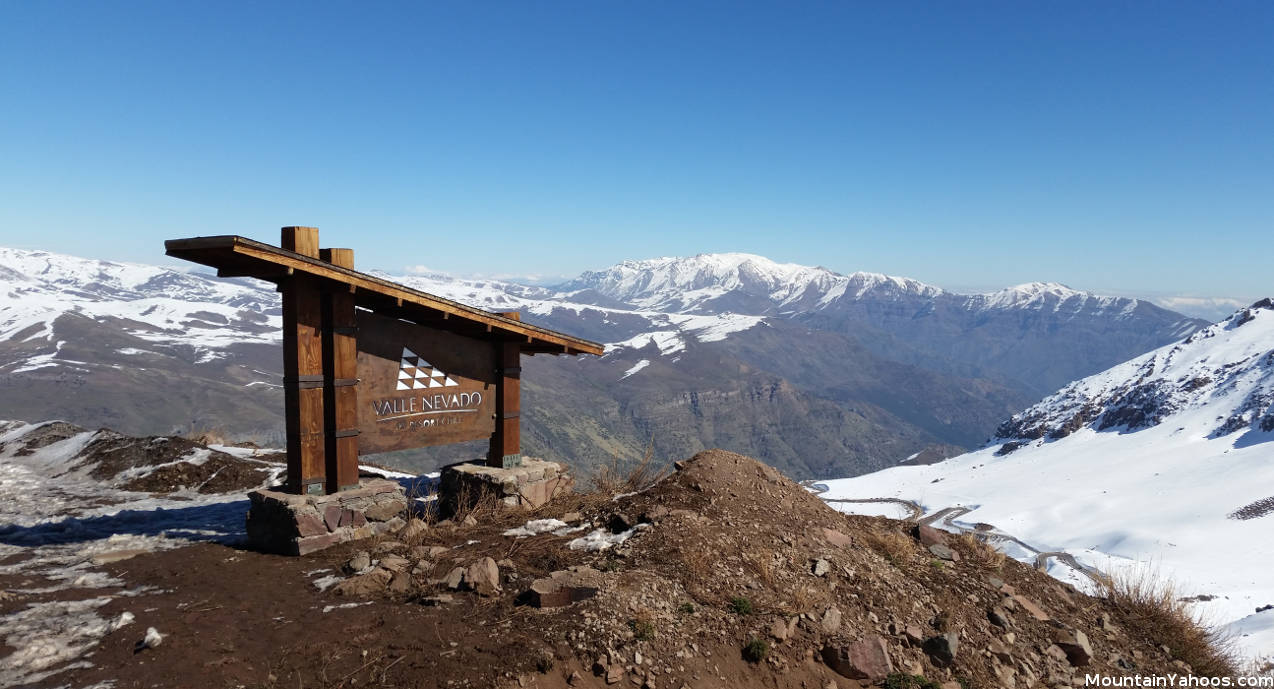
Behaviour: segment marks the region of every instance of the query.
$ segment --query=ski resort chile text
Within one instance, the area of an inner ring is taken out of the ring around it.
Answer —
[[[395,428],[401,430],[420,429],[462,423],[463,417],[451,415],[454,414],[475,413],[481,405],[483,399],[482,392],[445,393],[417,396],[390,398],[371,401],[378,423],[395,421]]]

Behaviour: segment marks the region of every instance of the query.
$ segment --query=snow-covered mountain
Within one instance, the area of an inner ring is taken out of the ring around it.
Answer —
[[[670,460],[710,445],[724,445],[806,476],[883,466],[900,457],[934,446],[942,456],[984,440],[998,421],[1049,385],[1054,387],[1188,334],[1202,323],[1136,300],[1098,297],[1055,286],[1022,286],[987,295],[958,295],[906,278],[867,273],[842,274],[743,254],[714,254],[627,262],[552,288],[434,274],[384,277],[482,309],[521,312],[526,320],[607,344],[605,357],[571,362],[536,357],[528,361],[528,399],[535,402],[537,378],[581,393],[525,435],[533,449],[577,458],[596,447],[642,448],[653,437]],[[33,421],[59,417],[139,434],[228,428],[273,443],[280,429],[280,303],[272,285],[248,280],[221,280],[204,273],[70,257],[46,252],[2,249],[0,261],[0,414]],[[756,430],[771,422],[783,441],[776,446]],[[568,432],[560,425],[579,423],[589,427]],[[753,406],[742,416],[739,399]]]
[[[1045,560],[1052,572],[1085,585],[1087,576],[1066,562],[1072,556],[1081,567],[1115,571],[1152,561],[1182,587],[1182,596],[1199,596],[1199,605],[1210,622],[1227,624],[1245,650],[1274,657],[1274,609],[1255,612],[1274,603],[1274,581],[1267,568],[1274,559],[1274,361],[1274,304],[1267,298],[1183,339],[1068,385],[1002,424],[992,442],[978,451],[928,466],[902,466],[854,478],[826,482],[824,497],[840,499],[886,498],[913,501],[951,528],[987,532],[1017,558]]]
[[[817,309],[848,294],[861,299],[869,290],[898,291],[923,296],[934,296],[941,293],[941,289],[909,279],[861,272],[846,276],[822,268],[775,262],[764,257],[742,253],[702,254],[687,258],[663,258],[624,262],[600,271],[589,271],[561,287],[578,299],[587,300],[601,296],[606,300],[657,310],[685,313],[717,312],[727,310],[764,315]]]

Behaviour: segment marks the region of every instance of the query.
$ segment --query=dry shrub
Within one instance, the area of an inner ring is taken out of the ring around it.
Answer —
[[[1006,555],[1002,552],[981,539],[977,535],[965,532],[958,537],[964,559],[974,566],[991,571],[999,571],[1006,562]]]
[[[618,458],[613,458],[610,463],[600,465],[591,478],[597,493],[612,496],[643,491],[657,483],[668,475],[668,467],[657,467],[653,460],[653,445],[649,445],[640,461],[626,472],[621,468]]]
[[[1144,630],[1154,643],[1166,646],[1174,658],[1189,664],[1196,674],[1207,676],[1232,676],[1237,673],[1236,653],[1229,640],[1221,635],[1216,629],[1207,627],[1179,596],[1174,584],[1151,566],[1114,573],[1110,576],[1102,594],[1127,618],[1131,628]]]
[[[792,608],[786,612],[790,614],[803,614],[826,606],[830,599],[830,595],[828,591],[809,585],[800,585],[792,591]]]
[[[892,530],[884,531],[875,531],[869,530],[863,532],[861,537],[866,545],[896,566],[900,566],[908,561],[916,551],[915,541],[909,536],[899,531]]]
[[[770,589],[776,589],[776,569],[774,552],[768,548],[761,548],[756,551],[748,553],[744,556],[750,567],[757,575],[758,579]]]
[[[499,496],[491,491],[472,491],[468,484],[463,484],[454,497],[454,504],[448,506],[453,510],[448,517],[455,522],[462,522],[467,518],[471,516],[480,521],[490,518],[499,513],[502,506]]]

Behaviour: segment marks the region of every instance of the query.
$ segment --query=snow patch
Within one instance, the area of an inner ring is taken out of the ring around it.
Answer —
[[[622,544],[639,532],[650,528],[650,524],[638,524],[631,529],[617,533],[612,533],[605,529],[596,529],[583,537],[577,538],[567,543],[567,547],[572,550],[582,550],[588,552],[596,552],[603,551]]]

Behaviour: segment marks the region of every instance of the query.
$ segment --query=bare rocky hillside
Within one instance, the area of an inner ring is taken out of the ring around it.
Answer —
[[[0,616],[81,597],[96,600],[98,620],[129,620],[100,638],[77,666],[31,682],[28,686],[112,686],[392,687],[848,687],[872,685],[963,688],[1082,685],[1085,672],[1113,675],[1223,671],[1224,665],[1188,668],[1166,630],[1147,626],[1123,608],[1082,594],[975,541],[896,520],[842,515],[767,465],[733,453],[709,450],[679,464],[676,471],[649,487],[614,485],[611,492],[570,497],[530,515],[476,510],[442,522],[412,521],[394,535],[296,558],[263,555],[210,542],[155,552],[96,557],[112,585],[86,593],[64,590],[40,594],[39,572],[19,568],[22,554],[2,558]],[[10,635],[0,656],[25,652],[24,640]],[[150,626],[164,637],[160,645],[137,649]]]

